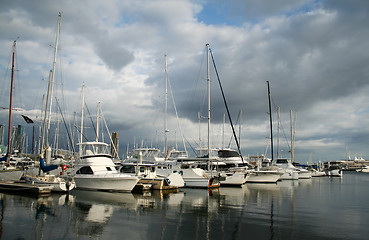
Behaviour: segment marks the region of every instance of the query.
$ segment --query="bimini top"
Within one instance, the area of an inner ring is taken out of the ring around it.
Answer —
[[[108,144],[101,142],[83,142],[85,143],[80,143],[78,144],[80,148],[82,148],[81,156],[83,157],[96,156],[104,156],[111,157],[110,147],[109,144]]]

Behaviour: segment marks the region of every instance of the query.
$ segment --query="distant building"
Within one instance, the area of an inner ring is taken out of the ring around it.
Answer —
[[[119,143],[118,134],[117,132],[113,132],[112,134],[111,153],[112,157],[118,159],[119,157]]]

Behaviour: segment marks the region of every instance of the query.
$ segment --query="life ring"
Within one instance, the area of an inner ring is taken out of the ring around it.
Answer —
[[[63,164],[62,167],[63,170],[67,170],[67,165]]]

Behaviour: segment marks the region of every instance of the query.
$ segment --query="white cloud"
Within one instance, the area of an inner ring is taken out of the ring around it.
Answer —
[[[220,9],[217,1],[111,1],[102,3],[98,1],[74,1],[52,2],[39,0],[31,3],[15,1],[0,3],[0,42],[3,47],[0,51],[1,71],[7,66],[12,41],[19,36],[17,52],[19,67],[19,78],[24,96],[22,106],[32,114],[41,106],[42,95],[46,93],[47,83],[41,79],[47,79],[52,60],[55,37],[57,14],[62,11],[62,19],[59,57],[62,61],[57,66],[57,94],[61,97],[61,82],[64,87],[65,111],[71,116],[80,110],[81,82],[86,82],[86,98],[93,113],[98,100],[102,102],[104,114],[113,131],[120,133],[121,143],[132,142],[133,136],[144,139],[152,139],[161,134],[164,85],[163,55],[168,54],[168,71],[178,111],[186,137],[194,143],[198,138],[197,113],[201,107],[201,97],[194,90],[205,94],[205,66],[202,61],[205,43],[210,43],[233,118],[243,109],[242,148],[251,155],[264,151],[268,140],[266,80],[270,81],[274,104],[281,107],[284,124],[288,126],[290,108],[298,112],[296,140],[302,159],[314,151],[321,159],[342,158],[346,147],[366,155],[367,123],[366,89],[369,75],[367,60],[369,56],[367,52],[369,31],[363,22],[367,22],[367,15],[363,14],[368,5],[365,1],[346,2],[336,1],[273,1],[273,5],[262,1],[232,1]],[[215,76],[212,72],[213,140],[221,145],[221,129],[224,107]],[[170,128],[176,128],[174,111],[170,110]],[[2,89],[0,102],[7,102],[7,93]],[[8,80],[1,79],[2,86],[7,87]],[[6,119],[3,110],[0,119]],[[171,142],[176,138],[171,134]]]

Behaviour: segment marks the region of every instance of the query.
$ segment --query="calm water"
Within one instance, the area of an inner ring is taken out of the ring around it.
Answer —
[[[369,239],[369,174],[345,172],[342,179],[326,177],[295,181],[284,181],[277,184],[247,184],[242,188],[223,188],[211,191],[203,189],[183,189],[176,193],[156,192],[145,194],[90,192],[77,190],[68,195],[53,194],[48,197],[37,198],[1,193],[1,228],[0,239],[192,239],[353,239]]]

